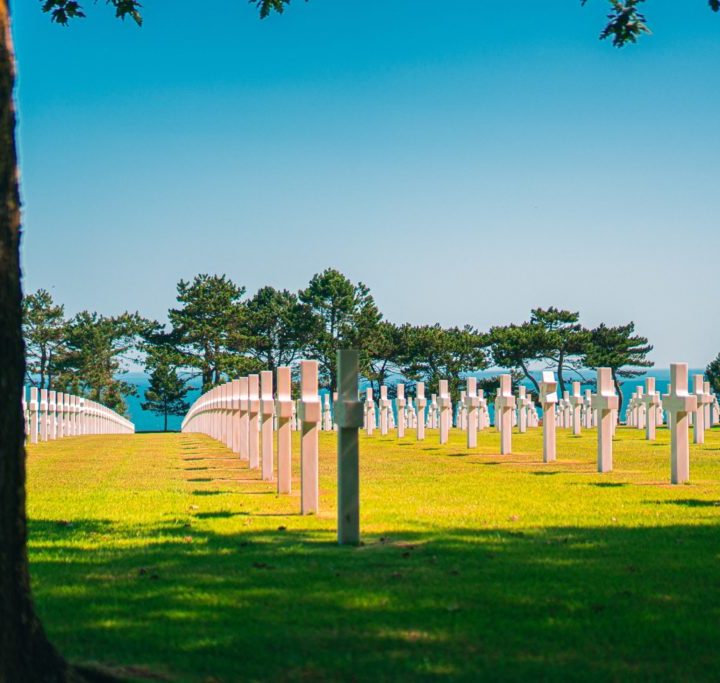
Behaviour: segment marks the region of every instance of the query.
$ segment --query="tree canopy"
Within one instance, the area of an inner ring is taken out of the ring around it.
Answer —
[[[602,29],[599,36],[601,40],[610,39],[614,46],[621,47],[634,43],[643,35],[651,33],[646,15],[640,10],[646,0],[606,0],[610,5],[606,24]],[[41,0],[43,11],[50,14],[52,21],[66,26],[70,20],[85,17],[84,4],[79,0]],[[128,17],[135,21],[138,25],[142,25],[141,3],[137,0],[105,0],[115,12],[116,17],[123,19]],[[266,18],[273,12],[280,14],[291,4],[291,0],[247,0],[258,9],[260,18]],[[720,12],[720,0],[707,0],[708,7],[714,12]],[[584,7],[590,0],[579,0]]]

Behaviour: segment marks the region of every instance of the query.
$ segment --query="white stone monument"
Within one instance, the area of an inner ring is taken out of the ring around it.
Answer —
[[[292,489],[291,465],[292,461],[291,432],[291,423],[294,405],[291,394],[291,367],[279,367],[277,371],[277,384],[275,408],[278,423],[277,430],[277,462],[278,472],[277,489],[279,494],[290,494]]]
[[[477,379],[474,377],[467,377],[467,386],[465,394],[465,406],[467,413],[467,448],[477,448],[478,417],[479,407],[479,398],[477,394]]]
[[[613,429],[613,421],[615,417],[615,412],[619,406],[619,399],[615,391],[611,368],[603,367],[597,369],[597,394],[592,397],[592,408],[597,411],[598,442],[597,455],[597,464],[598,472],[607,472],[612,471],[613,463],[612,443]]]
[[[249,467],[252,469],[260,469],[259,442],[259,416],[260,412],[259,375],[255,374],[251,374],[248,378],[248,386],[249,398],[248,402],[249,424]]]
[[[301,514],[317,513],[319,509],[318,458],[318,430],[321,417],[321,406],[318,391],[318,362],[313,360],[302,360],[301,364],[301,390],[300,417],[302,424],[301,451]]]
[[[501,438],[501,446],[500,451],[501,455],[510,454],[512,450],[512,415],[516,403],[514,395],[512,393],[512,382],[510,374],[503,374],[499,376],[500,384],[495,402],[496,422],[500,426]]]
[[[424,440],[425,436],[425,411],[426,403],[424,382],[416,382],[416,398],[415,403],[417,412],[416,429],[416,438],[420,441]]]
[[[449,391],[448,380],[439,380],[439,392],[437,398],[437,404],[439,412],[439,430],[440,444],[444,444],[448,441],[452,409],[452,403]]]
[[[274,464],[273,459],[274,455],[273,440],[273,416],[275,403],[273,393],[273,375],[272,371],[261,371],[261,417],[262,451],[261,457],[262,477],[262,481],[273,481],[274,477]]]
[[[406,422],[405,407],[406,409],[405,388],[404,384],[399,383],[396,387],[396,395],[397,423],[397,438],[404,438],[405,434]]]

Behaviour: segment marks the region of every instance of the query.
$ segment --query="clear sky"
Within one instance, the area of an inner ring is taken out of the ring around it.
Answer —
[[[717,256],[720,246],[720,72],[720,16],[710,13],[705,0],[650,0],[645,7],[655,34],[621,51],[597,39],[607,8],[605,0],[592,0],[584,9],[574,0],[492,2],[484,0],[296,0],[284,16],[262,21],[244,0],[145,0],[143,29],[115,20],[103,1],[86,3],[89,17],[67,28],[51,25],[35,0],[14,2],[25,235],[23,253],[26,291],[47,287],[71,314],[85,308],[112,315],[128,308],[161,319],[174,300],[176,282],[201,272],[225,273],[252,292],[265,284],[296,290],[328,265],[368,284],[387,318],[397,322],[490,325],[524,321],[532,307],[553,305],[580,311],[585,325],[633,321],[655,346],[654,359],[661,366],[678,359],[700,367],[720,353]]]

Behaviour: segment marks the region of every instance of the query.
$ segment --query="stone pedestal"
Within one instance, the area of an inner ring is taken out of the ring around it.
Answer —
[[[619,399],[615,392],[611,368],[597,368],[597,394],[592,397],[592,408],[597,411],[598,442],[597,455],[597,464],[598,472],[607,472],[612,471],[613,463],[612,444],[614,412],[619,409]]]

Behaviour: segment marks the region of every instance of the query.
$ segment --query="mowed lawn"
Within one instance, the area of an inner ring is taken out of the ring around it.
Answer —
[[[494,430],[481,433],[477,450],[468,451],[460,431],[442,448],[434,431],[420,444],[413,437],[361,437],[361,515],[364,546],[338,548],[335,536],[335,434],[321,434],[321,514],[300,517],[297,477],[291,496],[277,496],[274,488],[217,442],[200,435],[161,434],[75,438],[28,448],[31,571],[38,608],[53,640],[72,660],[107,664],[130,678],[179,681],[367,681],[440,680],[720,681],[720,429],[709,430],[705,446],[691,446],[691,484],[669,486],[669,431],[660,428],[657,443],[647,443],[639,430],[620,428],[614,444],[615,472],[602,475],[595,472],[596,431],[577,437],[558,429],[558,463],[542,464],[541,430],[513,436],[514,455],[498,456],[499,436]],[[298,475],[299,438],[294,434],[294,474]]]

